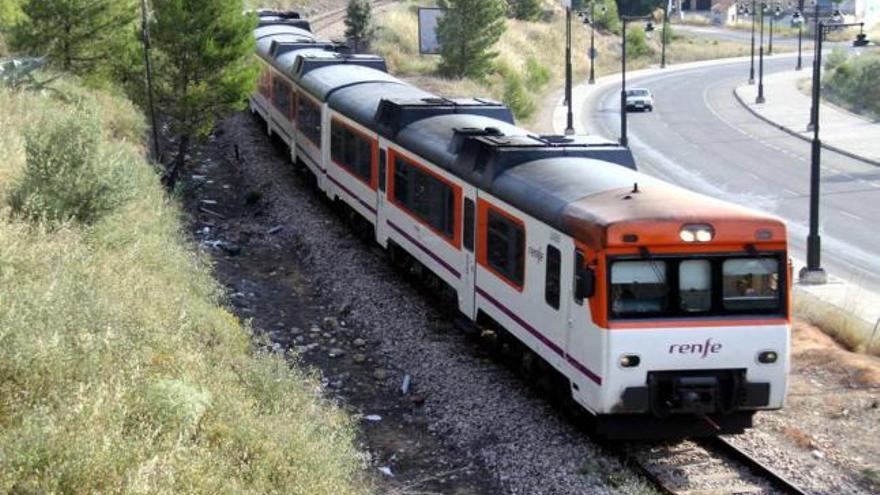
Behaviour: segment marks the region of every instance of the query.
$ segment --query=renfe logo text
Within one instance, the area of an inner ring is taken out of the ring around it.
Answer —
[[[681,354],[695,354],[700,355],[700,358],[706,358],[709,353],[714,354],[719,353],[722,348],[722,343],[712,343],[711,338],[709,338],[704,343],[682,344],[670,344],[668,353],[672,354],[676,353]]]

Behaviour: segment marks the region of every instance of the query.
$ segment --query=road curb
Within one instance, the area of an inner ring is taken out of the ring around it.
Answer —
[[[743,99],[737,91],[738,88],[733,88],[733,94],[736,101],[754,116],[778,129],[804,141],[810,143],[811,139],[788,127],[777,123],[765,116],[761,114],[749,105]],[[880,167],[880,161],[865,157],[832,145],[822,142],[821,146],[828,150],[842,155],[871,165]]]

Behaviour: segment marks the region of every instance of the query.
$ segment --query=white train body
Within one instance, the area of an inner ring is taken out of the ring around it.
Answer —
[[[692,436],[722,432],[739,432],[750,425],[753,411],[782,408],[789,367],[789,271],[784,223],[775,218],[709,198],[637,173],[629,151],[603,139],[536,136],[514,125],[508,109],[498,103],[479,99],[451,100],[436,97],[386,74],[380,57],[341,55],[307,31],[263,18],[265,25],[257,29],[258,57],[264,69],[259,88],[249,105],[291,149],[291,160],[310,171],[322,193],[347,205],[370,226],[380,247],[404,251],[444,282],[456,294],[459,311],[471,320],[498,326],[565,376],[573,399],[596,417],[605,434],[618,437],[647,436],[663,432]]]

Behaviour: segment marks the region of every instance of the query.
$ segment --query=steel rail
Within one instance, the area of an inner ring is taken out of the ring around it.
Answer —
[[[719,436],[699,440],[698,442],[710,448],[721,452],[725,455],[741,463],[755,475],[769,482],[773,488],[787,495],[807,495],[808,493],[800,488],[773,469],[753,457],[724,438]]]

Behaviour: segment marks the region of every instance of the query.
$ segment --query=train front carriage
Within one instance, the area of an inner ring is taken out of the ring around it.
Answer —
[[[585,275],[595,281],[592,296],[584,310],[574,315],[576,326],[569,353],[586,361],[597,355],[588,348],[599,344],[603,362],[591,363],[601,371],[602,381],[597,394],[588,397],[573,391],[598,417],[599,430],[611,437],[688,436],[741,432],[750,425],[755,410],[782,408],[787,383],[789,336],[789,274],[785,226],[780,220],[655,181],[645,180],[580,199],[567,206],[562,219],[570,227],[585,261]]]

